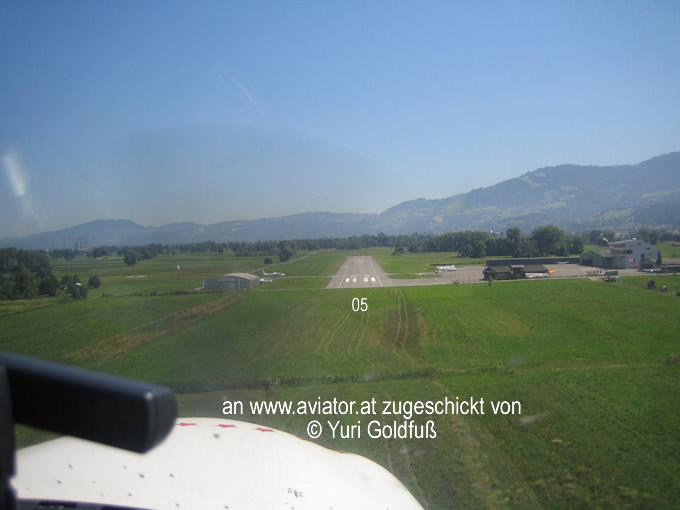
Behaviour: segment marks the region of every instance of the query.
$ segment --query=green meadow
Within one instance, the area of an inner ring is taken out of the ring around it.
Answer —
[[[74,301],[70,297],[0,302],[0,349],[167,385],[176,392],[182,416],[223,416],[223,402],[243,402],[244,413],[231,413],[232,418],[273,426],[307,438],[306,426],[313,418],[325,425],[319,444],[369,457],[394,472],[426,509],[473,508],[675,508],[680,495],[680,313],[680,276],[654,275],[657,286],[667,285],[668,292],[646,290],[649,275],[624,278],[622,282],[607,283],[585,279],[522,281],[500,284],[327,290],[323,288],[348,255],[373,254],[389,273],[417,273],[424,264],[447,262],[445,255],[405,254],[397,257],[380,248],[355,252],[324,251],[297,254],[294,260],[264,270],[285,272],[287,277],[251,290],[209,293],[191,292],[205,278],[226,272],[262,270],[262,259],[223,254],[158,257],[129,268],[119,260],[76,259],[55,264],[55,274],[99,275],[104,283],[85,300]],[[484,414],[412,415],[415,426],[432,427],[436,438],[369,437],[368,422],[404,424],[405,417],[384,408],[383,403],[456,401],[485,399]],[[259,413],[250,408],[250,402],[311,402],[333,400],[361,403],[376,399],[376,408],[366,415]],[[329,422],[357,426],[362,433],[332,438]],[[21,427],[17,439],[22,446],[47,436]],[[491,402],[515,403],[515,414],[494,414]],[[353,312],[352,299],[366,297],[367,312]]]
[[[463,257],[456,252],[447,252],[431,253],[427,252],[419,253],[412,253],[406,252],[399,255],[393,255],[393,248],[381,248],[364,249],[362,254],[373,256],[386,272],[399,278],[399,274],[403,273],[407,273],[409,278],[414,274],[421,273],[432,272],[436,265],[484,265],[486,258],[479,259]]]

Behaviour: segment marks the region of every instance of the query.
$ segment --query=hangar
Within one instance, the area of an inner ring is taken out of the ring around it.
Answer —
[[[606,250],[591,250],[586,252],[581,255],[581,265],[588,266],[603,268],[611,268],[613,265],[612,257],[610,251]]]
[[[206,290],[220,290],[243,289],[255,287],[260,284],[260,277],[246,273],[231,273],[207,279],[203,281],[203,288]]]

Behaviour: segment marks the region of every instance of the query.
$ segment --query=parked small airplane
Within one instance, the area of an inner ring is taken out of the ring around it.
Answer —
[[[263,276],[269,276],[273,278],[285,277],[286,275],[283,273],[277,272],[267,273],[267,272],[263,270],[262,272]]]

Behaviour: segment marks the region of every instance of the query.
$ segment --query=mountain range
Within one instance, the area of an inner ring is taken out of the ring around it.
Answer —
[[[339,237],[383,232],[389,234],[436,233],[465,230],[485,230],[502,231],[517,225],[523,230],[530,230],[540,225],[551,224],[570,230],[611,229],[631,229],[643,226],[670,229],[680,228],[680,152],[673,152],[633,165],[601,166],[564,165],[542,168],[491,186],[436,200],[418,199],[401,203],[379,214],[361,214],[320,212],[254,220],[229,221],[206,225],[189,222],[175,223],[157,227],[140,225],[128,220],[98,220],[60,230],[19,237],[0,239],[0,245],[31,249],[72,248],[76,243],[83,247],[106,245],[142,245],[152,243],[175,244],[200,242],[210,240],[217,242],[300,239],[306,238]]]

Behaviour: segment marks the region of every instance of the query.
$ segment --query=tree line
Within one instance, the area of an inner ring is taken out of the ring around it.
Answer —
[[[49,294],[52,288],[56,288],[57,284],[56,279],[52,273],[52,268],[46,253],[12,248],[2,248],[0,252],[0,298],[7,299],[30,298],[40,294]]]
[[[40,295],[55,296],[59,293],[70,295],[75,299],[87,298],[88,288],[97,288],[102,284],[99,276],[90,276],[86,286],[80,283],[78,275],[65,275],[58,281],[54,274],[47,253],[42,251],[31,251],[11,247],[0,249],[0,299],[21,299],[32,298]]]
[[[205,252],[222,253],[229,250],[240,257],[266,256],[267,263],[273,263],[272,257],[278,257],[281,263],[290,260],[298,250],[311,251],[326,249],[352,250],[377,247],[393,247],[393,254],[429,252],[458,252],[462,257],[477,258],[500,256],[529,257],[554,255],[559,256],[577,255],[583,252],[585,243],[599,244],[614,240],[614,231],[593,230],[584,234],[570,234],[553,225],[544,225],[525,235],[519,227],[511,227],[504,233],[481,231],[467,231],[438,234],[415,234],[405,235],[380,233],[340,238],[323,238],[276,241],[236,242],[219,242],[210,241],[169,245],[157,243],[132,247],[101,246],[92,248],[84,252],[89,257],[97,258],[117,256],[123,258],[126,264],[133,265],[161,254],[170,255]],[[97,276],[89,279],[87,287],[81,284],[76,275],[65,275],[59,282],[53,274],[49,258],[73,259],[84,251],[68,249],[56,249],[49,252],[24,250],[13,248],[1,248],[0,253],[0,299],[30,298],[39,295],[57,295],[58,291],[69,293],[75,298],[86,297],[88,288],[96,288],[102,283]],[[669,240],[680,241],[680,235],[651,229],[642,229],[630,233],[630,237],[636,237],[652,244]]]
[[[468,258],[480,258],[492,256],[530,257],[551,255],[564,256],[582,253],[585,243],[583,236],[579,234],[569,235],[559,228],[552,225],[546,225],[535,229],[528,235],[524,234],[519,227],[511,227],[504,233],[494,233],[483,231],[467,231],[425,236],[421,235],[400,236],[393,252],[394,256],[406,252],[458,252],[460,256]]]

